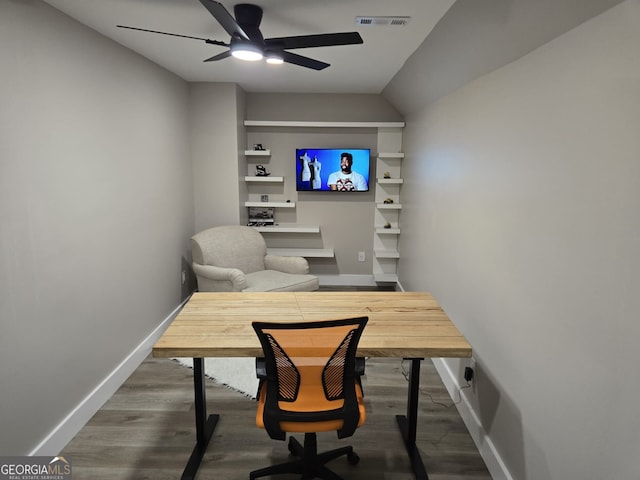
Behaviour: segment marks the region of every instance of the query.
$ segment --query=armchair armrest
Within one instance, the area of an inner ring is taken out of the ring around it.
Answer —
[[[292,257],[272,255],[267,254],[265,257],[265,269],[270,270],[274,270],[292,274],[309,274],[309,268],[308,261],[302,257]]]
[[[215,281],[230,282],[232,291],[241,291],[248,287],[245,275],[241,270],[234,268],[226,268],[207,265],[203,265],[193,262],[193,269],[196,274],[210,280]]]

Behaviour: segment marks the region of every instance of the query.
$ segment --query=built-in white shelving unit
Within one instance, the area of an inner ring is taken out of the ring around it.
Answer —
[[[378,273],[374,272],[374,279],[376,282],[385,283],[393,283],[398,281],[398,276],[394,273]]]
[[[400,191],[403,181],[401,174],[401,162],[404,157],[402,151],[402,132],[405,122],[341,122],[244,120],[245,127],[267,128],[276,127],[288,129],[294,134],[296,129],[322,128],[377,129],[377,150],[375,192],[375,202],[372,206],[374,216],[373,265],[373,275],[376,282],[397,282],[396,270],[397,260],[400,256],[397,246],[400,233],[399,217],[402,206],[400,202]],[[320,226],[291,224],[276,224],[267,226],[253,227],[262,233],[287,234],[320,234]],[[311,248],[269,248],[268,253],[279,255],[330,258],[335,256],[333,249]],[[253,202],[247,201],[245,207],[258,207],[295,208],[295,202]],[[255,189],[259,183],[282,183],[287,181],[282,177],[270,177],[246,176],[244,182],[253,183]],[[245,157],[266,157],[271,155],[271,150],[244,150]],[[387,199],[392,199],[394,203],[383,203]]]
[[[270,127],[313,128],[398,128],[404,128],[404,122],[338,122],[330,121],[326,122],[310,121],[271,121],[249,120],[245,120],[244,125],[254,127]]]
[[[375,250],[374,253],[377,259],[378,258],[399,258],[400,256],[399,252],[396,250]]]
[[[315,249],[293,248],[267,248],[267,252],[268,254],[284,256],[299,256],[309,258],[330,258],[334,257],[334,249]]]
[[[403,184],[403,179],[399,178],[394,179],[392,178],[378,178],[377,180],[378,184]]]
[[[400,201],[401,187],[404,181],[402,177],[402,161],[405,157],[402,151],[402,127],[387,127],[378,129],[378,151],[376,163],[376,182],[374,218],[374,248],[373,271],[375,282],[397,282],[397,259],[401,257],[398,248],[398,243],[400,232],[399,222],[402,205]],[[389,199],[393,203],[384,203]]]
[[[399,235],[400,233],[400,228],[387,228],[383,226],[384,227],[376,227],[375,232],[376,234],[381,235]]]
[[[264,150],[245,150],[244,152],[245,156],[254,156],[267,157],[271,155],[271,151],[268,149]]]
[[[380,210],[400,210],[402,209],[402,205],[398,203],[387,203],[381,202],[383,203],[378,203],[376,204],[376,208]]]
[[[244,204],[245,207],[263,207],[284,208],[295,208],[295,202],[259,202],[246,201]]]
[[[245,182],[268,183],[284,183],[284,177],[280,176],[245,176],[244,178]]]
[[[312,234],[320,233],[320,227],[316,225],[310,225],[306,226],[294,224],[274,224],[276,225],[263,226],[259,226],[253,227],[258,231],[262,233],[314,233]]]

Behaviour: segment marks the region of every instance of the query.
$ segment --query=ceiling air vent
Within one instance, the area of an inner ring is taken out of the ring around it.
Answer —
[[[365,26],[402,26],[406,25],[409,21],[411,17],[393,16],[357,16],[355,22],[356,25]]]

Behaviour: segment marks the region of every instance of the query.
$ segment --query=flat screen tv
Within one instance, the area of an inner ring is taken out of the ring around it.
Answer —
[[[297,148],[296,153],[296,191],[330,191],[353,192],[369,192],[370,160],[370,149],[346,148]]]

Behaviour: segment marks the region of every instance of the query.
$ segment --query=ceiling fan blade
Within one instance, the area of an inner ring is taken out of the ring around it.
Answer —
[[[358,32],[345,32],[343,33],[334,33],[310,35],[271,38],[265,39],[265,45],[270,46],[279,47],[285,49],[291,49],[332,46],[359,44],[364,43],[362,38]]]
[[[224,46],[230,46],[227,43],[200,37],[191,36],[160,31],[153,30],[140,28],[121,25],[117,25],[118,28],[122,28],[127,29],[152,33],[160,34],[184,38],[200,40],[205,42],[209,44]]]
[[[323,62],[307,57],[295,54],[290,52],[284,51],[282,55],[284,62],[316,70],[322,70],[330,66],[330,64]]]
[[[231,54],[230,50],[226,51],[209,58],[204,60],[204,62],[216,61],[221,60],[225,58],[227,58],[232,55]]]
[[[232,37],[241,38],[247,40],[251,40],[247,34],[240,26],[229,12],[225,8],[221,3],[213,0],[199,0],[203,5],[228,33]]]

